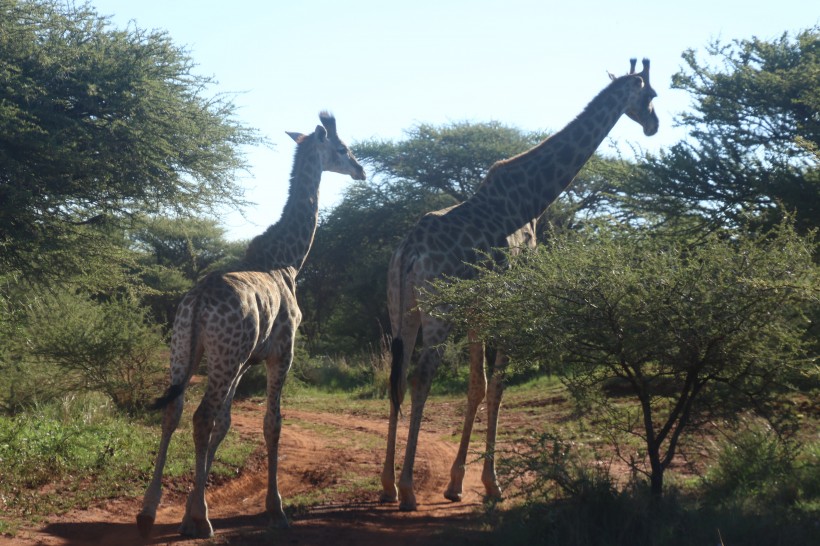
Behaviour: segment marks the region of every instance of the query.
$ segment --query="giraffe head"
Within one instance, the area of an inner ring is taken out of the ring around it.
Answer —
[[[624,113],[630,118],[641,125],[645,135],[651,136],[658,132],[659,122],[652,103],[653,98],[658,95],[651,86],[649,80],[649,72],[650,62],[647,58],[642,60],[642,71],[638,73],[634,72],[638,60],[634,58],[630,60],[630,72],[624,77],[634,79],[635,83],[630,100]],[[609,75],[613,80],[616,79],[613,75]]]
[[[336,121],[332,114],[324,111],[319,114],[321,123],[312,134],[306,135],[300,133],[288,132],[289,136],[300,145],[309,141],[315,146],[319,154],[323,171],[329,171],[349,175],[355,180],[365,180],[366,176],[363,168],[357,161],[350,149],[338,136],[336,130]]]

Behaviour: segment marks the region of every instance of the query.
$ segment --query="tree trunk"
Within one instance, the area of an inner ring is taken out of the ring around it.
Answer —
[[[657,446],[649,446],[648,455],[650,462],[650,466],[651,470],[650,475],[650,491],[653,499],[660,499],[662,495],[663,485],[663,477],[664,469],[660,461],[659,450]]]

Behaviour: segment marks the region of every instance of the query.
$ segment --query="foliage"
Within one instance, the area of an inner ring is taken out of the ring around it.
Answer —
[[[0,409],[9,412],[19,411],[34,403],[59,397],[67,390],[102,388],[122,408],[133,409],[157,394],[152,388],[160,370],[165,369],[167,344],[164,335],[170,330],[179,297],[193,285],[199,275],[237,259],[244,249],[244,244],[224,241],[224,232],[208,219],[157,219],[141,219],[134,232],[113,230],[107,237],[120,258],[98,271],[79,276],[67,271],[58,285],[46,285],[8,276],[0,286],[0,373]]]
[[[427,192],[434,192],[448,195],[458,202],[466,200],[474,193],[489,167],[497,161],[511,157],[535,145],[548,135],[537,133],[528,134],[497,122],[479,123],[460,122],[438,127],[427,124],[420,124],[406,131],[406,140],[397,143],[386,141],[370,141],[357,144],[355,148],[356,155],[360,160],[374,165],[377,171],[396,179],[411,181]]]
[[[225,229],[220,227],[215,220],[209,218],[165,217],[150,217],[139,223],[131,233],[130,237],[136,250],[149,257],[152,265],[180,272],[192,284],[199,280],[204,274],[213,269],[225,265],[227,261],[237,260],[241,258],[247,245],[244,241],[232,243],[225,240]]]
[[[233,120],[236,108],[227,96],[207,96],[212,80],[193,73],[194,61],[163,32],[137,29],[116,30],[89,5],[77,5],[47,0],[4,0],[0,1],[0,81],[4,90],[0,113],[0,272],[59,279],[66,271],[83,270],[110,244],[99,232],[128,220],[136,212],[158,213],[174,209],[187,212],[205,210],[222,203],[240,203],[241,191],[235,181],[236,171],[245,167],[241,146],[260,142],[254,132]]]
[[[816,114],[820,109],[820,27],[812,27],[791,37],[787,34],[770,42],[755,38],[724,43],[716,41],[707,47],[705,58],[691,49],[683,53],[685,68],[673,77],[673,87],[687,91],[693,98],[692,110],[681,116],[680,123],[690,130],[690,138],[673,146],[656,157],[648,157],[642,177],[635,178],[630,192],[633,207],[663,215],[668,221],[691,228],[680,220],[696,219],[701,228],[710,231],[751,221],[768,225],[778,222],[782,214],[778,206],[795,215],[798,231],[805,232],[817,226],[820,215],[820,120]]]
[[[480,274],[476,280],[450,280],[438,282],[424,305],[464,328],[473,328],[484,339],[522,362],[548,362],[557,368],[579,404],[595,416],[627,462],[650,478],[653,493],[661,495],[663,474],[677,452],[682,433],[688,428],[695,430],[709,420],[734,419],[742,409],[752,408],[785,431],[787,413],[777,399],[801,373],[813,373],[803,312],[818,304],[819,268],[811,261],[816,249],[812,240],[799,237],[787,222],[767,235],[728,234],[724,237],[712,236],[700,245],[685,245],[658,232],[613,228],[602,223],[595,229],[554,237],[543,250],[512,258],[514,265],[507,271],[478,267]],[[628,437],[640,438],[644,449],[636,457],[623,445]],[[617,402],[622,392],[639,400],[639,410]]]
[[[499,512],[493,504],[486,507],[494,526],[493,535],[505,544],[620,545],[758,544],[762,545],[811,544],[817,542],[818,487],[818,444],[786,444],[770,430],[749,419],[740,433],[731,432],[705,478],[684,488],[672,487],[661,500],[653,496],[649,488],[633,477],[625,484],[617,482],[604,457],[593,448],[589,458],[589,443],[580,440],[561,422],[550,422],[548,431],[526,435],[516,434],[515,450],[507,450],[499,460],[499,477],[507,493],[522,498],[511,507]],[[814,426],[810,425],[807,430],[813,435]]]
[[[60,292],[45,295],[29,304],[24,321],[24,346],[17,347],[16,357],[0,363],[4,373],[3,404],[7,411],[15,411],[34,402],[41,402],[73,392],[99,391],[107,395],[118,408],[131,411],[141,407],[153,398],[164,378],[165,361],[164,340],[155,327],[151,325],[144,310],[134,301],[126,298],[103,301],[96,300],[83,293]]]
[[[525,499],[524,503],[506,512],[496,526],[494,534],[505,537],[504,544],[621,545],[664,544],[679,544],[673,540],[681,534],[681,529],[686,521],[686,515],[674,495],[651,504],[647,489],[633,484],[625,488],[618,486],[606,468],[593,465],[581,458],[575,446],[553,433],[543,433],[522,440],[526,445],[518,455],[504,462],[500,468],[504,482],[517,484]]]
[[[228,266],[242,257],[247,246],[246,242],[229,242],[225,240],[225,231],[211,218],[180,218],[148,217],[140,220],[123,243],[132,248],[137,254],[135,270],[143,290],[143,304],[150,309],[152,317],[163,326],[165,331],[171,331],[176,308],[182,296],[203,276],[210,271]]]
[[[368,183],[353,183],[346,192],[341,203],[331,211],[322,214],[310,254],[298,278],[300,305],[303,312],[303,321],[299,331],[304,335],[311,354],[354,354],[369,344],[377,343],[388,324],[385,299],[386,287],[386,270],[390,254],[400,238],[418,217],[428,210],[444,206],[442,199],[433,195],[421,196],[404,183],[389,183],[386,187],[372,186]]]
[[[717,462],[709,471],[704,481],[704,495],[707,502],[718,505],[730,506],[753,511],[768,505],[788,506],[794,504],[801,495],[801,477],[797,469],[796,458],[800,451],[799,446],[786,443],[771,430],[742,428],[738,433],[732,434],[722,447]]]
[[[80,395],[67,397],[33,407],[29,412],[12,417],[0,417],[0,465],[3,469],[3,478],[0,482],[0,517],[7,522],[17,519],[49,515],[92,504],[102,499],[120,496],[134,497],[141,494],[153,468],[153,456],[159,430],[136,419],[123,416],[97,395]],[[239,441],[234,433],[229,434],[216,457],[213,470],[216,478],[235,475],[257,446]],[[192,435],[182,432],[174,435],[169,452],[169,463],[166,467],[166,479],[192,475],[193,463]],[[186,492],[184,487],[171,483],[168,488],[178,494]],[[181,428],[189,427],[190,419],[182,419]]]

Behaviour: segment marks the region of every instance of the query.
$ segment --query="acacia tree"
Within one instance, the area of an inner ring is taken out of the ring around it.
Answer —
[[[241,204],[242,193],[235,176],[246,166],[243,146],[262,143],[255,131],[237,122],[230,96],[210,94],[214,80],[196,75],[192,58],[164,32],[114,28],[89,5],[51,0],[0,0],[0,325],[0,406],[13,409],[80,387],[105,390],[119,405],[139,405],[127,396],[141,397],[139,385],[144,385],[162,343],[140,296],[168,291],[172,269],[149,268],[126,235],[137,219],[173,212],[190,215],[211,211],[215,205]],[[149,273],[170,273],[149,287]]]
[[[418,217],[427,212],[452,203],[452,199],[431,193],[425,195],[399,181],[392,181],[387,189],[370,181],[354,184],[347,189],[342,202],[333,209],[322,213],[310,257],[300,273],[298,281],[304,317],[300,330],[308,343],[308,350],[312,353],[329,351],[350,354],[367,345],[377,343],[388,324],[386,301],[386,272],[390,254],[400,238]]]
[[[654,156],[648,157],[641,177],[636,177],[625,195],[631,199],[633,208],[662,215],[670,223],[693,222],[704,231],[751,222],[766,225],[777,224],[784,208],[795,216],[797,228],[803,232],[817,226],[820,213],[820,81],[820,27],[814,27],[790,36],[786,34],[771,42],[755,38],[724,43],[717,41],[707,46],[705,54],[688,49],[683,55],[685,67],[673,77],[672,87],[687,91],[692,97],[691,110],[680,117],[680,124],[689,129],[689,138]]]
[[[450,196],[457,202],[464,201],[472,195],[488,169],[495,162],[515,155],[533,146],[545,138],[546,134],[524,132],[497,122],[476,123],[458,122],[438,127],[428,124],[419,124],[406,131],[406,139],[398,142],[372,140],[357,144],[355,148],[358,157],[376,167],[377,171],[395,179],[410,180],[428,192],[439,192]]]
[[[234,120],[235,108],[228,96],[207,94],[213,80],[195,74],[193,60],[162,31],[116,30],[88,4],[77,6],[56,1],[0,0],[0,86],[3,90],[0,117],[0,272],[55,279],[77,269],[88,270],[97,257],[107,263],[102,249],[110,249],[104,232],[129,220],[134,213],[155,213],[176,209],[187,212],[207,210],[218,203],[240,203],[241,193],[234,176],[246,165],[241,146],[261,142],[257,134]]]
[[[247,242],[229,242],[225,240],[225,231],[213,219],[199,218],[183,218],[152,217],[142,219],[134,230],[128,233],[124,243],[135,252],[135,270],[143,289],[142,302],[150,309],[152,316],[166,331],[170,331],[178,302],[182,296],[207,272],[232,264],[243,257]]]
[[[805,333],[809,323],[804,314],[819,305],[820,269],[811,261],[816,248],[813,241],[799,237],[789,223],[764,236],[709,237],[700,246],[685,245],[658,234],[600,226],[578,233],[556,234],[541,250],[510,258],[514,266],[505,271],[481,267],[477,279],[437,283],[425,306],[464,327],[474,328],[484,340],[503,349],[518,362],[550,362],[575,398],[614,439],[619,447],[627,436],[640,438],[644,449],[636,461],[624,453],[624,460],[648,475],[653,494],[661,495],[664,473],[677,453],[685,430],[696,431],[707,422],[727,422],[750,410],[770,419],[776,427],[783,414],[777,400],[799,374],[814,370]],[[605,391],[614,384],[626,390],[637,404],[623,404]]]

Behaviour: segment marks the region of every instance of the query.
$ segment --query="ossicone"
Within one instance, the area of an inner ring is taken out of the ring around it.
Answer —
[[[327,131],[328,134],[335,136],[336,134],[336,121],[334,116],[328,111],[323,111],[319,113],[319,118],[322,124]]]

